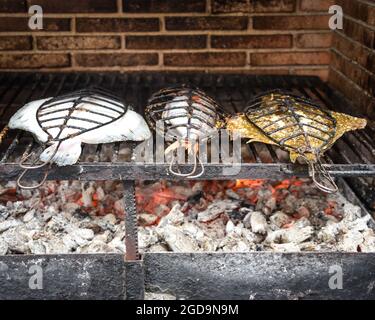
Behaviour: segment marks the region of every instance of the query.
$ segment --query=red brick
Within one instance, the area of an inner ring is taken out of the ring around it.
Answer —
[[[76,25],[77,32],[146,32],[159,31],[159,18],[77,18]]]
[[[294,12],[295,8],[296,0],[212,0],[212,13],[231,13],[235,12],[252,13],[260,13],[277,12],[275,13],[284,12]]]
[[[373,5],[370,5],[366,3],[357,1],[350,0],[352,1],[344,0],[336,0],[337,5],[340,5],[343,9],[344,15],[349,16],[355,19],[357,19],[373,26],[375,25],[375,1]]]
[[[92,54],[76,54],[75,57],[76,64],[83,67],[124,67],[137,66],[158,65],[158,55],[153,53],[152,54],[144,53],[94,53]]]
[[[26,5],[25,0],[0,0],[0,12],[8,12],[15,13],[22,12],[26,12]]]
[[[28,50],[32,49],[32,38],[27,36],[1,36],[0,39],[0,50]]]
[[[371,72],[375,74],[375,52],[363,46],[357,42],[350,41],[345,38],[336,32],[333,37],[332,43],[332,47],[334,48],[350,59],[358,63]]]
[[[206,0],[190,0],[186,1],[178,0],[123,0],[123,8],[124,12],[139,13],[163,13],[186,12],[206,12]]]
[[[298,34],[296,37],[296,43],[297,47],[302,48],[328,48],[331,46],[332,34],[330,33],[310,33],[306,34]]]
[[[316,76],[320,78],[324,81],[327,81],[329,77],[329,69],[328,67],[324,68],[308,68],[304,67],[300,69],[299,68],[293,69],[291,72],[291,74],[306,76]]]
[[[207,39],[207,35],[194,35],[178,36],[174,35],[166,36],[126,36],[126,48],[131,49],[144,49],[148,50],[153,49],[198,49],[206,48]]]
[[[121,48],[121,37],[117,36],[49,36],[45,37],[37,37],[37,48],[41,50],[76,50],[83,49],[87,50],[106,49],[117,49]]]
[[[329,16],[323,15],[317,15],[313,16],[259,16],[253,17],[253,29],[270,30],[309,30],[307,29],[318,30],[325,29],[329,30],[328,22],[329,20]]]
[[[35,5],[39,5],[43,8],[43,12],[48,13],[104,13],[117,12],[117,0],[84,0],[72,1],[50,0],[27,0],[28,6]]]
[[[248,25],[248,17],[220,17],[210,16],[208,17],[166,17],[166,30],[180,30],[182,31],[187,30],[246,30]]]
[[[251,53],[251,65],[258,66],[286,65],[324,65],[329,64],[330,60],[330,56],[329,52],[274,52],[270,53]]]
[[[197,52],[195,53],[168,53],[164,54],[164,65],[169,66],[180,66],[209,67],[242,66],[246,65],[246,52]]]
[[[292,35],[229,35],[227,36],[211,36],[211,46],[214,48],[221,48],[223,49],[228,48],[242,49],[246,49],[273,48],[290,48],[292,45]]]
[[[360,24],[345,18],[344,21],[342,32],[344,32],[346,35],[354,40],[359,42],[365,46],[371,49],[375,49],[375,31]]]
[[[358,87],[347,77],[338,72],[332,67],[329,74],[329,83],[334,87],[343,93],[354,105],[358,107],[359,111],[364,115],[373,120],[375,120],[375,98],[371,98],[366,92]]]
[[[301,0],[301,2],[300,9],[303,11],[321,11],[328,12],[330,6],[334,5],[335,4],[335,0]]]
[[[355,83],[359,86],[365,89],[369,80],[369,74],[364,71],[357,65],[352,64],[348,60],[344,58],[339,54],[335,51],[333,51],[332,54],[332,60],[331,65],[334,69],[335,68],[345,75]]]
[[[295,12],[296,2],[295,0],[250,0],[250,13],[264,13],[273,12],[277,13],[284,12]]]
[[[52,68],[61,68],[70,66],[70,58],[68,54],[31,54],[24,53],[20,54],[0,54],[0,69],[29,69]]]
[[[245,13],[249,12],[249,1],[247,0],[212,0],[212,12],[215,13],[228,13],[241,12]]]
[[[0,22],[0,32],[35,32],[42,31],[44,32],[49,31],[53,32],[58,31],[70,31],[71,27],[71,19],[65,18],[43,18],[43,30],[30,30],[28,26],[28,18],[22,17],[1,17]]]

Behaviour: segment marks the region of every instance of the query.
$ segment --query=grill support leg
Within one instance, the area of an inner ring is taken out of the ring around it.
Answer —
[[[125,285],[126,299],[131,300],[140,300],[144,298],[144,275],[143,262],[140,258],[138,246],[138,235],[137,216],[135,194],[135,180],[123,180],[124,194],[125,222],[125,245],[126,249],[125,260]]]

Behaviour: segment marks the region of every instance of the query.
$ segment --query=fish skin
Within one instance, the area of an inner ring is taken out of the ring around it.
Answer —
[[[260,130],[250,122],[245,114],[238,114],[227,119],[226,124],[227,130],[233,135],[234,131],[236,131],[244,138],[249,138],[248,143],[255,142],[260,142],[262,143],[276,145],[289,152],[291,162],[293,163],[302,155],[294,150],[294,149],[287,146],[281,146],[271,139],[269,138]],[[322,156],[342,135],[349,131],[351,131],[365,128],[367,124],[366,119],[357,118],[346,114],[330,111],[327,112],[336,120],[335,128],[331,128],[331,130],[336,130],[334,136],[330,139],[328,144],[321,148],[319,154],[308,152],[303,153],[303,156],[308,160],[314,162],[318,161],[318,157]],[[304,143],[295,143],[294,147],[304,147]],[[260,121],[269,121],[268,116],[264,116]],[[282,132],[278,133],[282,135]],[[319,145],[315,146],[319,148]]]
[[[111,123],[105,124],[102,127],[88,131],[75,137],[66,139],[60,144],[59,149],[54,156],[50,159],[59,142],[54,142],[49,147],[44,150],[40,156],[40,159],[43,163],[49,161],[54,162],[59,166],[71,165],[77,162],[82,150],[81,143],[93,144],[108,143],[120,141],[142,141],[151,138],[151,132],[146,122],[141,115],[131,110],[127,110],[127,112],[118,119]],[[40,143],[44,143],[48,142],[48,134],[42,129],[37,120],[37,112],[40,106],[52,98],[48,98],[31,102],[25,105],[12,116],[8,125],[12,129],[18,129],[31,132]]]

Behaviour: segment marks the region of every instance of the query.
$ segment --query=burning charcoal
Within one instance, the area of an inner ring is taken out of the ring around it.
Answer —
[[[157,243],[158,241],[158,237],[154,230],[150,228],[141,228],[139,231],[138,242],[139,240],[139,248],[141,249],[145,249]]]
[[[154,245],[153,245],[149,247],[148,252],[168,252],[168,249],[166,245],[165,244],[161,244],[159,243]]]
[[[265,203],[263,209],[262,207],[262,212],[267,216],[271,215],[272,213],[275,209],[277,205],[276,200],[272,195]]]
[[[46,249],[45,245],[44,245],[42,240],[38,239],[39,240],[34,240],[29,242],[28,244],[30,252],[33,254],[46,254]]]
[[[243,238],[247,240],[250,244],[257,244],[261,243],[264,239],[264,237],[258,234],[256,234],[249,230],[250,229],[243,228],[242,230],[242,234]]]
[[[137,219],[138,217],[138,223],[142,226],[150,226],[156,223],[158,219],[158,216],[156,215],[151,214],[147,213],[140,213],[142,214],[138,214]]]
[[[5,255],[7,253],[8,249],[8,245],[2,237],[0,235],[0,256],[3,255]]]
[[[3,220],[7,219],[9,217],[10,213],[8,209],[6,209],[8,208],[2,205],[0,205],[0,222],[2,218]]]
[[[74,251],[78,248],[78,244],[73,238],[70,234],[67,234],[63,236],[62,241],[66,248],[70,251]]]
[[[274,252],[300,252],[301,250],[299,246],[297,244],[293,243],[283,243],[281,244],[273,243],[270,245]]]
[[[363,237],[362,233],[356,230],[351,230],[343,236],[343,239],[339,246],[340,249],[346,252],[357,252],[364,240]]]
[[[270,218],[271,223],[277,227],[280,228],[287,224],[288,224],[292,221],[291,220],[290,216],[289,216],[284,213],[280,211],[275,212]]]
[[[26,213],[23,217],[23,222],[25,222],[26,223],[30,221],[34,218],[35,210],[30,210],[30,211]]]
[[[225,192],[226,196],[227,196],[231,199],[238,200],[242,199],[241,198],[236,192],[231,189],[227,189]]]
[[[227,234],[229,234],[233,232],[235,228],[235,226],[231,220],[229,220],[226,225],[226,229],[225,229]]]
[[[304,228],[299,228],[295,226],[289,227],[291,228],[273,231],[269,233],[265,241],[269,243],[293,243],[298,244],[310,239],[313,234],[314,230],[311,226],[303,227]]]
[[[302,206],[298,208],[297,211],[298,218],[299,218],[303,217],[308,218],[310,217],[310,213],[309,209],[305,206]]]
[[[318,238],[320,241],[332,243],[336,242],[336,238],[339,234],[341,230],[340,229],[340,224],[331,222],[324,227],[318,232]]]
[[[186,235],[178,228],[174,226],[170,225],[166,225],[160,233],[168,246],[173,252],[195,252],[200,250],[195,240]]]
[[[70,250],[69,249],[62,240],[56,237],[54,237],[50,242],[45,244],[46,248],[46,254],[65,254],[70,253]]]
[[[371,229],[367,229],[362,233],[364,241],[363,242],[360,246],[361,252],[373,252],[375,247],[375,234],[373,230]]]
[[[21,222],[17,220],[13,219],[12,219],[1,222],[0,223],[0,233],[1,233],[11,228],[13,228],[21,224]]]
[[[109,247],[111,247],[112,248],[114,252],[125,253],[125,244],[122,238],[123,237],[115,237],[112,241],[108,243]]]
[[[53,216],[47,225],[47,230],[49,230],[55,233],[66,230],[64,229],[69,226],[69,222],[61,215],[55,215],[57,216]]]
[[[158,227],[163,227],[167,225],[181,225],[184,221],[184,215],[181,211],[181,206],[178,204],[176,204],[170,211],[168,215],[167,215],[161,219],[158,225]]]
[[[76,229],[71,232],[72,239],[79,245],[77,246],[84,246],[88,244],[94,237],[94,232],[90,229]]]
[[[264,215],[260,212],[255,211],[255,212],[252,213],[250,219],[251,230],[255,233],[263,234],[263,235],[267,233],[268,226],[267,221]]]
[[[293,195],[288,195],[285,199],[281,204],[282,211],[286,213],[287,214],[293,214],[296,210],[297,198]]]
[[[243,223],[245,227],[246,228],[250,229],[251,227],[251,216],[254,211],[250,210],[248,210],[248,212],[244,218],[243,221]]]
[[[2,234],[2,237],[5,242],[8,246],[8,250],[12,252],[13,253],[23,254],[28,253],[28,248],[29,250],[27,243],[29,239],[26,235],[15,228],[13,228],[6,231]]]
[[[111,247],[106,243],[101,241],[95,240],[86,246],[77,249],[77,253],[113,253],[113,248]],[[119,252],[117,253],[122,253],[120,252]]]
[[[206,210],[198,213],[198,218],[196,219],[200,222],[209,222],[218,218],[220,214],[236,209],[239,207],[239,203],[234,201],[228,200],[215,200]]]
[[[145,292],[145,300],[176,300],[176,296],[170,295],[172,294],[163,293],[159,293]]]

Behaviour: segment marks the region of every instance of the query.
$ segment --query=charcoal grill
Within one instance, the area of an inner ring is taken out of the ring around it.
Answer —
[[[121,142],[102,145],[84,145],[80,160],[77,164],[65,168],[52,167],[47,179],[56,180],[122,180],[124,184],[124,200],[126,211],[126,263],[120,263],[121,257],[117,255],[29,256],[0,258],[0,272],[7,272],[11,265],[13,278],[20,283],[18,290],[0,277],[0,286],[6,290],[0,293],[1,298],[49,297],[62,298],[56,293],[25,291],[21,280],[27,265],[36,262],[48,267],[48,279],[59,288],[71,288],[70,283],[78,283],[83,266],[92,279],[88,289],[74,290],[64,297],[93,297],[120,298],[137,299],[143,296],[144,285],[148,289],[171,290],[185,298],[212,298],[216,291],[218,298],[248,298],[254,294],[246,291],[247,285],[261,292],[261,297],[274,298],[295,297],[294,292],[302,290],[296,297],[313,298],[371,297],[375,297],[374,288],[367,288],[364,293],[361,283],[373,282],[375,254],[315,253],[271,254],[262,252],[250,254],[146,254],[141,261],[138,253],[136,211],[134,196],[134,180],[179,179],[168,174],[168,163],[136,163],[131,159],[135,143]],[[250,98],[261,92],[278,88],[304,95],[318,101],[329,109],[362,117],[344,98],[316,77],[286,76],[260,76],[224,74],[150,73],[125,74],[115,73],[76,73],[72,74],[56,73],[0,73],[0,121],[2,128],[19,107],[29,101],[62,94],[92,86],[102,87],[116,94],[142,114],[151,94],[163,88],[183,83],[200,88],[216,99],[227,113],[240,112]],[[375,202],[373,178],[375,174],[375,146],[373,140],[375,127],[370,123],[365,130],[346,133],[322,158],[323,165],[331,176],[337,177],[341,190],[355,202],[361,205],[364,211],[375,208]],[[301,164],[291,164],[287,154],[275,146],[253,143],[242,146],[242,162],[239,172],[229,177],[222,172],[228,166],[220,160],[205,164],[205,173],[198,179],[281,179],[295,176],[307,177],[309,173],[307,167]],[[23,154],[37,149],[38,145],[28,133],[19,131],[10,131],[4,137],[0,149],[0,180],[16,180],[21,171],[18,165]],[[350,291],[329,291],[320,289],[316,286],[329,280],[325,267],[335,262],[345,263],[351,276]],[[277,263],[286,273],[279,274],[273,290],[267,291],[260,287],[269,288],[270,282],[264,270]],[[217,286],[217,290],[210,291],[207,287],[218,280],[209,273],[213,270],[228,270],[228,281]],[[43,172],[36,168],[26,177],[31,180],[37,180]],[[171,269],[175,283],[170,288],[170,276],[166,268],[172,264],[177,267]],[[111,289],[98,294],[97,289],[107,286],[109,280]],[[297,290],[295,282],[290,283],[288,277],[294,277],[300,286]],[[62,266],[66,272],[56,273],[56,266]],[[77,279],[66,279],[78,271]],[[264,276],[260,281],[256,275],[259,271]],[[240,272],[241,266],[245,266],[246,275]],[[184,165],[186,171],[192,170],[191,165]]]

